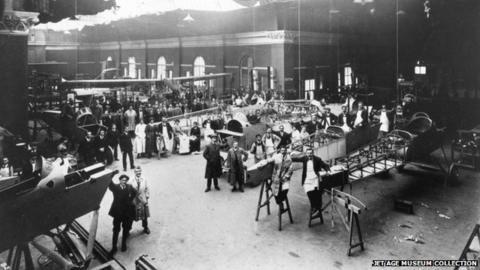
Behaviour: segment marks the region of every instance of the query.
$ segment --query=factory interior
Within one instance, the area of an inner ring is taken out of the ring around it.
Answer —
[[[0,270],[43,270],[66,269],[98,270],[215,269],[480,269],[480,0],[0,0]]]

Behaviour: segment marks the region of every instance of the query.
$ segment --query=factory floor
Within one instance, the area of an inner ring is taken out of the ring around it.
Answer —
[[[134,269],[134,261],[145,253],[153,258],[160,269],[368,269],[374,259],[457,259],[480,215],[480,190],[479,173],[461,169],[459,185],[445,186],[442,177],[426,173],[408,173],[400,174],[394,169],[386,179],[373,177],[353,184],[353,194],[369,208],[359,216],[365,244],[365,251],[356,250],[351,257],[347,256],[348,234],[339,217],[335,215],[335,228],[331,226],[330,208],[324,213],[325,224],[315,224],[312,228],[307,227],[309,207],[308,200],[300,184],[300,170],[293,174],[289,197],[294,223],[290,224],[285,216],[282,231],[278,231],[277,207],[273,202],[272,213],[268,216],[263,207],[258,223],[254,221],[260,187],[246,188],[245,193],[231,193],[229,185],[224,178],[220,180],[221,191],[204,192],[206,182],[203,178],[205,162],[202,155],[172,155],[167,158],[138,159],[135,163],[142,166],[144,176],[149,181],[151,193],[150,204],[151,216],[149,220],[151,235],[143,234],[140,221],[134,224],[128,243],[128,252],[117,252],[116,257],[128,269]],[[107,249],[111,249],[112,219],[107,214],[113,197],[108,190],[101,205],[97,240]],[[394,211],[394,199],[410,200],[414,205],[414,215]],[[87,229],[90,216],[79,219]],[[122,168],[117,161],[111,167]],[[406,238],[418,239],[412,242]]]

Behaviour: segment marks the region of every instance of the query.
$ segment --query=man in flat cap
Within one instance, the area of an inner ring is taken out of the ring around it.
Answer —
[[[128,184],[129,177],[124,174],[119,177],[119,182],[120,183],[116,184],[112,181],[109,186],[109,188],[113,195],[113,201],[109,213],[110,216],[113,217],[113,230],[112,245],[111,256],[117,251],[117,245],[119,233],[122,228],[122,242],[121,251],[127,251],[126,241],[129,235],[132,225],[133,220],[135,216],[135,209],[133,201],[135,199],[137,192],[132,186]]]
[[[222,174],[222,163],[220,154],[220,150],[221,146],[217,142],[217,135],[211,135],[211,143],[206,146],[203,155],[207,162],[206,164],[205,177],[207,180],[207,186],[204,192],[208,192],[211,190],[212,178],[213,180],[215,189],[220,190],[218,183],[218,179]]]

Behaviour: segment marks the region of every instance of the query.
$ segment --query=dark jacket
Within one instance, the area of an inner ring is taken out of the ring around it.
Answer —
[[[321,123],[317,121],[312,121],[308,123],[306,128],[308,133],[311,134],[315,133],[317,129],[320,129],[321,127]]]
[[[119,144],[120,142],[120,148],[122,152],[129,152],[133,151],[133,147],[132,143],[131,138],[128,134],[123,133],[120,137]]]
[[[196,136],[194,137],[200,138],[201,134],[200,128],[199,127],[195,127],[195,126],[191,128],[190,133],[191,136]]]
[[[362,127],[366,127],[367,123],[368,125],[368,120],[369,118],[368,113],[366,109],[363,109],[361,115],[362,120],[361,125]],[[351,121],[351,125],[353,126],[355,122],[356,116],[356,114],[355,113],[352,117]]]
[[[102,140],[99,135],[94,140],[94,146],[96,151],[97,151],[101,148],[106,148],[108,147],[108,143],[107,136],[105,136]]]
[[[280,132],[276,132],[276,134],[280,139],[279,144],[278,142],[277,148],[280,148],[282,146],[286,146],[290,144],[291,144],[291,134],[289,134],[285,132],[284,131],[282,135]]]
[[[169,140],[170,139],[172,139],[173,130],[170,124],[168,123],[166,123],[168,135]],[[164,136],[167,134],[163,134],[163,123],[160,123],[158,126],[158,132]]]
[[[133,219],[135,215],[135,210],[133,202],[137,194],[136,190],[128,183],[123,191],[119,184],[114,184],[112,181],[109,186],[110,191],[113,193],[113,201],[109,213],[109,215],[115,218],[129,219]]]
[[[243,162],[247,160],[248,156],[248,152],[239,147],[237,151],[235,151],[233,147],[228,151],[227,162],[227,166],[230,170],[231,173],[242,172],[243,170]],[[238,162],[238,164],[234,164],[235,159],[235,155]]]
[[[330,169],[330,166],[324,162],[321,158],[314,155],[313,158],[313,162],[314,170],[315,174],[319,175],[319,172],[323,169],[327,171],[331,170]],[[302,176],[302,185],[304,184],[307,172],[307,167],[308,157],[305,155],[298,157],[292,157],[292,162],[299,162],[303,163]]]
[[[207,161],[205,173],[205,178],[217,178],[221,176],[222,174],[222,162],[220,154],[220,150],[221,146],[217,144],[208,144],[205,148],[204,153],[203,151],[203,156]]]
[[[121,135],[119,131],[115,131],[110,130],[107,134],[107,141],[108,145],[114,147],[118,145],[119,143],[120,135]]]
[[[94,143],[94,139],[92,139],[89,141],[87,141],[84,137],[80,143],[79,145],[78,152],[80,156],[84,159],[89,160],[95,157],[96,151]]]

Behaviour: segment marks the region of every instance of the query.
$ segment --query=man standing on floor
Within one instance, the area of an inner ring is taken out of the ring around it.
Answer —
[[[215,189],[220,190],[218,183],[218,179],[222,174],[222,164],[221,160],[220,151],[221,146],[217,142],[218,139],[216,135],[211,135],[211,143],[206,146],[202,156],[207,160],[206,168],[205,173],[205,177],[207,180],[207,187],[204,192],[208,192],[211,190],[212,178],[213,180]]]
[[[282,125],[279,126],[279,131],[276,135],[280,138],[280,140],[277,146],[278,150],[279,149],[283,147],[286,147],[291,144],[291,134],[285,132],[284,130],[284,126]]]
[[[146,234],[150,234],[150,231],[148,227],[148,219],[150,216],[150,214],[148,202],[150,195],[148,183],[145,178],[142,177],[142,171],[140,166],[137,166],[134,171],[135,175],[132,185],[137,193],[134,201],[135,209],[135,221],[142,221],[143,232]]]
[[[120,231],[122,229],[122,242],[121,251],[126,251],[127,247],[126,242],[130,232],[133,220],[135,214],[135,210],[133,202],[136,196],[136,190],[132,186],[127,183],[130,178],[126,175],[121,175],[119,178],[119,184],[116,184],[112,181],[109,186],[109,188],[113,195],[113,201],[109,213],[110,216],[113,217],[113,226],[112,249],[110,253],[112,255],[116,253],[117,249],[117,244]]]
[[[125,172],[127,169],[127,164],[126,162],[127,154],[130,160],[130,165],[131,169],[134,169],[133,150],[133,146],[129,131],[126,126],[126,128],[125,127],[124,132],[120,137],[120,147],[122,154],[122,156],[123,168]]]
[[[114,160],[118,161],[118,148],[120,136],[120,132],[117,128],[116,124],[112,124],[111,128],[110,129],[107,134],[107,138],[108,144],[113,150],[113,152]]]
[[[227,161],[227,166],[229,169],[229,178],[232,185],[233,186],[232,191],[233,192],[237,191],[237,184],[239,192],[244,192],[243,186],[244,182],[244,167],[243,162],[248,159],[248,152],[238,146],[238,141],[234,141],[232,147],[228,152]]]
[[[322,212],[322,194],[323,192],[320,185],[321,179],[320,172],[322,169],[326,171],[330,171],[330,167],[319,157],[315,156],[313,153],[313,149],[310,148],[306,150],[306,155],[302,154],[299,156],[292,156],[291,158],[293,162],[299,162],[303,163],[302,176],[302,185],[309,199],[311,207],[315,210],[314,216],[315,215]]]

